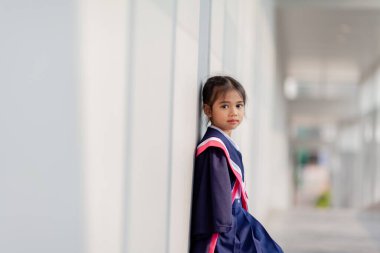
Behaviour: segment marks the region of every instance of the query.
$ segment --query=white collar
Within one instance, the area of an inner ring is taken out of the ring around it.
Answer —
[[[227,135],[224,131],[214,125],[210,125],[209,127],[217,130],[223,134],[233,145],[239,152],[240,150],[238,146],[231,137]]]

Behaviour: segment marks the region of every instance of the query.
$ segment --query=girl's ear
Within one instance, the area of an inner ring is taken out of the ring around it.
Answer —
[[[203,110],[205,114],[208,118],[211,118],[212,114],[211,113],[211,107],[209,105],[205,104],[204,103]]]

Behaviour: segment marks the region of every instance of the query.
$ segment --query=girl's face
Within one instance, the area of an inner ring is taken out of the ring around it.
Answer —
[[[204,111],[212,123],[214,125],[222,130],[230,136],[233,129],[234,129],[242,122],[244,114],[244,102],[242,96],[235,90],[230,90],[225,93],[225,96],[219,96],[216,100],[212,106],[212,108],[208,105],[204,105]]]

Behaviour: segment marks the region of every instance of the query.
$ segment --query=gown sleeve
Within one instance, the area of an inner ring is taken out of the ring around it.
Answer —
[[[231,190],[231,184],[229,170],[227,160],[223,150],[216,148],[210,148],[209,153],[210,158],[209,161],[210,183],[211,195],[211,208],[213,219],[213,223],[215,231],[219,233],[227,232],[231,229],[232,225],[232,213]]]
[[[223,151],[219,148],[215,147],[209,147],[195,158],[193,184],[192,210],[191,227],[191,234],[194,238],[199,237],[208,236],[213,233],[219,233],[228,232],[232,226],[232,214],[231,191],[231,184],[229,170],[226,158]]]

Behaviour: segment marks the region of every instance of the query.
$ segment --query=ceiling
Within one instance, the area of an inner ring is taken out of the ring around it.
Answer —
[[[284,76],[291,76],[299,82],[310,84],[357,84],[362,77],[369,71],[374,63],[379,59],[380,53],[380,0],[377,5],[368,6],[369,1],[362,0],[356,1],[343,0],[339,1],[335,0],[328,1],[320,0],[309,1],[285,0],[279,0],[277,11],[279,48],[283,69]],[[347,6],[347,2],[352,4]],[[361,3],[356,5],[352,3]]]
[[[355,117],[358,99],[358,85],[372,70],[380,61],[380,0],[277,0],[277,36],[278,50],[283,78],[291,77],[292,82],[297,84],[299,90],[307,90],[304,94],[300,94],[292,100],[288,100],[289,123],[291,128],[304,127],[321,127],[337,123],[341,120]],[[328,90],[333,90],[337,96],[326,96]]]

